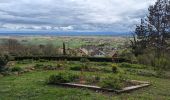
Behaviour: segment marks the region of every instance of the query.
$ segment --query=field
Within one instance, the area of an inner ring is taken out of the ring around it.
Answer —
[[[4,77],[0,77],[0,100],[71,100],[69,99],[76,100],[137,100],[170,100],[170,81],[169,77],[165,78],[160,78],[155,76],[154,74],[155,72],[148,66],[139,65],[133,64],[125,64],[127,63],[117,64],[119,65],[119,69],[124,72],[125,75],[134,80],[140,80],[147,81],[151,82],[152,85],[149,87],[130,92],[130,93],[117,94],[105,92],[99,92],[86,89],[71,88],[58,86],[56,85],[48,85],[47,86],[46,81],[50,75],[60,73],[58,72],[68,71],[74,73],[80,73],[80,71],[70,70],[71,67],[80,66],[81,64],[80,62],[76,62],[72,61],[73,62],[63,61],[33,61],[27,60],[23,61],[18,61],[10,62],[10,68],[17,67],[19,67],[23,69],[35,66],[35,65],[52,66],[57,66],[57,64],[63,64],[64,68],[65,69],[59,70],[43,70],[41,69],[32,71],[18,75],[19,74],[6,76]],[[111,71],[111,67],[110,67],[112,63],[98,62],[89,62],[88,65],[99,70],[94,72],[85,71],[84,74],[89,75],[93,75],[97,74],[101,76],[114,75]],[[166,75],[168,76],[169,72],[168,70]]]
[[[117,48],[123,45],[127,40],[128,39],[124,37],[112,36],[114,37],[102,36],[57,36],[59,37],[55,36],[54,37],[50,36],[45,36],[47,37],[41,36],[19,36],[13,37],[3,36],[5,37],[0,37],[0,43],[4,42],[3,41],[3,39],[9,39],[9,38],[18,40],[21,44],[28,45],[41,45],[52,44],[57,47],[62,47],[63,42],[65,42],[67,46],[67,47],[74,48],[78,48],[84,45],[95,45],[106,44],[110,44],[111,47],[113,47]]]

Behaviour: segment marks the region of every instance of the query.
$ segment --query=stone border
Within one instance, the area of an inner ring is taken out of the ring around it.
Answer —
[[[131,92],[131,91],[146,87],[150,86],[151,84],[148,82],[143,81],[131,80],[131,82],[136,82],[140,84],[141,85],[138,85],[126,87],[120,90],[110,89],[103,88],[98,86],[86,85],[81,84],[67,83],[60,83],[56,85],[58,85],[71,87],[80,88],[85,88],[97,91],[97,90],[100,91],[114,92],[118,94],[121,93]]]

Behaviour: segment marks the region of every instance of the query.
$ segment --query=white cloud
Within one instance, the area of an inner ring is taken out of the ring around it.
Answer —
[[[1,0],[0,3],[0,27],[10,29],[30,29],[51,30],[55,30],[66,31],[71,30],[98,31],[122,31],[122,28],[124,31],[128,31],[133,25],[137,23],[140,18],[145,16],[148,6],[154,3],[155,0]]]

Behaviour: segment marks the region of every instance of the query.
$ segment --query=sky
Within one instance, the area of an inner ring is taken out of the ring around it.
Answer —
[[[153,4],[156,0],[0,0],[0,31],[9,30],[18,30],[22,31],[27,30],[40,30],[67,31],[96,31],[102,31],[125,32],[133,30],[134,26],[138,23],[139,23],[140,19],[145,17],[147,14],[147,10],[149,6],[149,5]]]

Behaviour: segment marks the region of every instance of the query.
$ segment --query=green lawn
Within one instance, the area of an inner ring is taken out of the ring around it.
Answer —
[[[134,74],[127,72],[127,76],[131,79],[147,81],[151,82],[152,84],[151,86],[146,88],[135,91],[128,93],[119,94],[109,93],[98,93],[94,91],[86,89],[69,88],[57,86],[52,86],[45,84],[46,80],[50,75],[55,74],[62,71],[35,71],[27,73],[26,73],[19,76],[12,76],[0,77],[0,100],[170,100],[170,79],[164,79],[153,77],[140,76],[136,74]],[[109,65],[104,65],[107,63],[101,64],[103,63],[92,63],[100,67],[104,66],[109,67]],[[69,64],[73,66],[75,64],[79,62],[70,62]],[[108,73],[100,72],[100,75],[112,74]],[[85,72],[85,74],[96,74],[93,72]],[[79,71],[70,71],[73,72],[79,73]],[[122,68],[123,71],[127,68]],[[35,64],[36,62],[32,63],[30,64]]]

